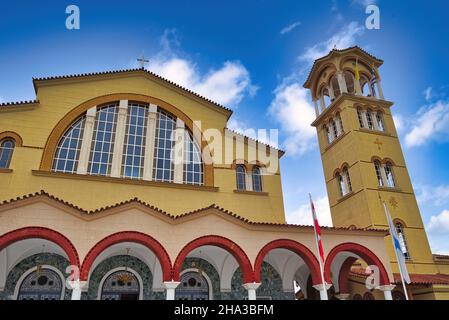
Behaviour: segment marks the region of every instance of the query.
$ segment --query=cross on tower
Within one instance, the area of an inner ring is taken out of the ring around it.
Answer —
[[[377,144],[379,152],[381,149],[381,147],[383,143],[377,138],[376,139],[374,143],[375,144]]]
[[[140,59],[139,57],[137,60],[140,64],[140,68],[143,69],[145,67],[145,63],[148,63],[149,61],[147,58],[146,60],[143,54]]]

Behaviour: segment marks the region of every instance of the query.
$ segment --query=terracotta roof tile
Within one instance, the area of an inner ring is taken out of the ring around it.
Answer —
[[[143,72],[164,81],[197,97],[207,102],[212,104],[217,107],[221,108],[231,113],[232,113],[232,110],[199,94],[178,84],[163,77],[151,71],[147,70],[143,68],[137,68],[133,69],[128,69],[116,70],[97,72],[77,74],[57,76],[41,77],[37,78],[33,78],[33,82],[36,91],[36,82],[55,80],[77,78],[95,76],[116,74],[127,73],[136,73]]]
[[[241,221],[249,225],[256,226],[261,226],[284,227],[295,229],[304,229],[313,230],[313,226],[309,225],[301,225],[282,223],[260,222],[255,222],[241,216],[214,204],[178,215],[174,215],[149,204],[137,198],[124,201],[111,205],[92,210],[86,210],[75,205],[50,194],[43,190],[12,199],[3,201],[0,203],[0,207],[6,205],[28,199],[39,197],[45,197],[63,204],[78,211],[83,214],[90,215],[95,214],[132,203],[137,203],[155,211],[173,220],[173,221],[181,219],[185,217],[194,215],[209,209],[214,209]],[[383,229],[377,229],[365,228],[361,229],[341,227],[328,227],[322,226],[320,230],[334,230],[366,232],[382,233],[387,231]]]

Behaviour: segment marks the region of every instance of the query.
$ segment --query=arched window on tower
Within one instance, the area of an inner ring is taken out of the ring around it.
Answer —
[[[261,169],[257,166],[255,166],[252,171],[252,175],[253,191],[258,192],[262,192],[262,184]]]
[[[333,138],[332,140],[336,139],[339,135],[338,136],[337,126],[334,120],[332,118],[329,123],[330,128],[332,133]]]
[[[382,167],[380,161],[376,160],[375,159],[374,164],[375,170],[378,183],[378,186],[383,187],[384,185],[384,183],[382,175]]]
[[[397,234],[399,238],[399,241],[401,249],[404,255],[405,259],[409,260],[410,259],[410,255],[404,232],[404,228],[402,224],[400,222],[396,222],[395,225]]]
[[[396,184],[395,185],[395,181],[393,173],[392,164],[389,162],[387,162],[384,167],[387,185],[389,187],[394,188]]]
[[[366,118],[368,127],[369,128],[367,129],[374,130],[374,124],[372,114],[372,112],[369,108],[365,113]]]
[[[364,118],[363,114],[364,112],[359,108],[357,108],[357,112],[358,116],[359,124],[361,128],[365,128]]]
[[[336,115],[335,120],[338,127],[337,126],[339,134],[340,135],[344,132],[343,125],[341,117],[340,112],[337,112]]]
[[[334,95],[336,99],[341,93],[338,81],[337,76],[333,76],[331,79],[330,84],[331,85],[334,92]]]
[[[7,138],[0,141],[0,169],[8,169],[10,165],[11,160],[15,146],[15,141],[11,139]]]
[[[376,119],[377,129],[380,131],[385,131],[384,126],[383,117],[381,112],[379,111],[377,111],[376,114]]]
[[[371,92],[370,88],[369,81],[365,76],[361,76],[360,79],[360,85],[363,97],[364,96],[371,96]]]
[[[331,130],[330,130],[328,125],[324,125],[323,128],[326,135],[326,136],[328,143],[329,144],[333,142],[333,136],[331,132]]]
[[[244,166],[242,165],[238,165],[236,169],[236,176],[237,186],[237,190],[246,190],[246,171]]]
[[[351,72],[347,71],[345,71],[344,74],[344,76],[348,92],[348,93],[353,94],[354,94],[355,90],[354,81],[354,76]]]
[[[326,108],[330,105],[332,101],[331,102],[329,91],[327,87],[324,87],[322,90],[322,96],[325,109]]]
[[[347,191],[348,193],[352,192],[352,186],[348,169],[349,168],[345,167],[342,172],[343,172],[343,176],[347,187]]]

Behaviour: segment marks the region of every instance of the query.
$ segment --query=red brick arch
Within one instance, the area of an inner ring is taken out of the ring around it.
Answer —
[[[278,249],[284,249],[289,250],[295,253],[301,257],[309,268],[313,284],[321,284],[320,272],[320,268],[319,263],[314,254],[305,246],[293,240],[283,239],[278,239],[280,240],[275,240],[267,244],[261,249],[256,258],[254,268],[255,282],[260,282],[262,264],[265,257],[271,250]]]
[[[36,238],[50,241],[56,244],[65,252],[69,259],[70,265],[80,268],[80,262],[79,257],[77,251],[75,247],[69,239],[62,234],[54,230],[42,227],[27,227],[11,231],[1,236],[0,237],[0,251],[4,249],[8,246],[18,241]]]
[[[171,263],[169,255],[160,243],[149,235],[143,233],[132,231],[125,231],[113,234],[101,240],[89,251],[84,260],[81,268],[80,277],[81,280],[86,281],[88,278],[90,270],[96,258],[107,248],[115,244],[126,242],[138,243],[145,246],[155,254],[161,265],[163,276],[163,281],[171,281]]]
[[[387,271],[381,261],[372,251],[365,247],[359,244],[353,243],[343,243],[333,248],[328,254],[325,262],[324,271],[325,278],[328,283],[331,283],[331,266],[333,261],[338,253],[345,252],[353,253],[365,261],[369,265],[374,265],[379,268],[380,278],[380,285],[389,285],[390,283]],[[349,271],[348,263],[341,266],[345,269],[343,272]],[[341,268],[340,272],[343,270]],[[343,285],[343,289],[345,288]]]
[[[219,247],[227,251],[234,256],[238,263],[241,269],[243,276],[243,283],[250,283],[254,281],[254,277],[251,263],[245,252],[237,244],[230,240],[224,237],[213,235],[208,235],[196,239],[187,244],[180,252],[177,257],[173,269],[173,277],[174,281],[180,281],[180,274],[183,263],[191,251],[199,247],[208,245],[213,246]]]

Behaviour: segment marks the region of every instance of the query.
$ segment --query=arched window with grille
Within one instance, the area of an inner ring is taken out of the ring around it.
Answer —
[[[246,190],[246,171],[244,166],[242,165],[238,165],[236,168],[236,176],[237,186],[237,190]]]
[[[378,186],[383,187],[384,185],[384,183],[382,175],[382,167],[380,161],[376,160],[374,162],[375,171],[378,183]]]
[[[346,195],[347,193],[346,185],[343,177],[339,172],[338,174],[337,172],[336,177],[338,184],[340,192],[340,194],[342,197]]]
[[[252,171],[252,179],[253,191],[260,192],[262,191],[262,180],[261,171],[260,167],[256,166],[255,166]]]
[[[332,143],[333,139],[333,137],[330,130],[328,125],[324,125],[323,128],[325,132],[328,144]]]
[[[331,119],[329,123],[330,128],[332,133],[332,140],[336,139],[338,137],[338,133],[337,126],[334,120],[335,119]]]
[[[343,125],[340,113],[341,112],[337,112],[335,117],[338,128],[339,134],[342,134],[344,131]]]
[[[186,130],[185,133],[184,163],[184,183],[188,184],[197,185],[203,185],[203,165],[201,153],[201,150],[196,140],[195,140],[190,132]]]
[[[347,193],[353,192],[352,191],[352,184],[350,178],[349,171],[347,167],[344,167],[342,171],[343,175],[346,185],[347,189]]]
[[[15,146],[15,142],[13,139],[7,138],[0,141],[0,169],[8,169],[11,161]]]
[[[374,130],[374,124],[372,114],[372,112],[369,108],[365,113],[366,118],[368,127],[369,128],[367,129]]]
[[[97,111],[95,122],[94,132],[92,141],[92,145],[89,162],[88,172],[92,175],[101,175],[105,176],[110,174],[114,147],[115,134],[117,121],[118,103],[108,105],[101,108]]]
[[[383,116],[381,112],[379,111],[377,111],[375,115],[376,115],[376,118],[377,130],[381,131],[385,131],[384,127]]]
[[[403,252],[405,259],[409,260],[410,259],[410,255],[406,239],[404,232],[404,227],[401,222],[396,222],[395,225],[396,231],[399,238],[400,248],[401,246],[401,251]]]
[[[85,123],[85,116],[82,116],[71,125],[66,131],[61,138],[58,144],[55,155],[53,163],[53,171],[59,172],[76,173],[79,159],[79,155],[83,136],[83,132]]]
[[[388,187],[394,188],[396,185],[393,173],[392,164],[389,162],[387,162],[384,167],[386,179],[387,180],[386,182]]]
[[[54,156],[51,170],[55,172],[84,174],[119,177],[130,179],[142,179],[163,182],[174,182],[174,163],[173,158],[176,123],[178,118],[157,106],[151,106],[147,103],[131,102],[122,105],[122,100],[119,108],[119,102],[112,102],[86,112],[80,115],[66,130],[59,140]],[[202,150],[199,143],[194,139],[191,128],[185,128],[183,137],[184,143],[184,153],[182,166],[176,166],[180,177],[176,182],[195,185],[204,185],[204,165],[202,159]],[[4,148],[0,149],[1,163],[9,164],[9,159],[11,154],[9,144]],[[127,110],[119,115],[119,110]]]

